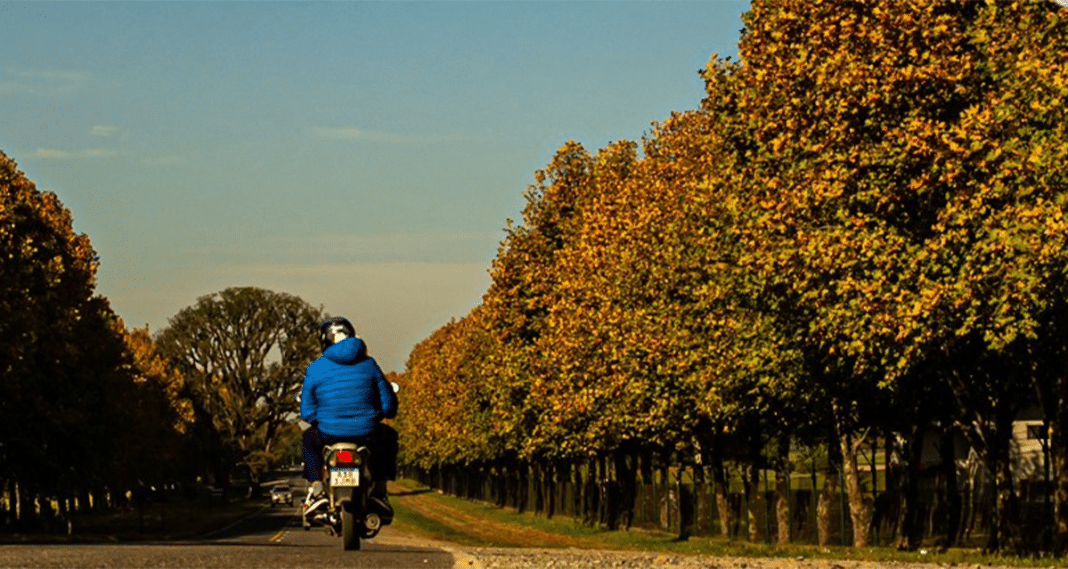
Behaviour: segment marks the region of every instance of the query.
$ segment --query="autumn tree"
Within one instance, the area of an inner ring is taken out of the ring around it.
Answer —
[[[127,433],[133,439],[124,446],[124,450],[135,456],[154,456],[153,460],[147,462],[172,471],[165,470],[145,479],[155,478],[170,481],[179,480],[186,482],[193,480],[198,473],[190,469],[185,459],[189,451],[190,435],[194,419],[192,402],[182,395],[186,387],[185,379],[161,352],[147,327],[121,331],[128,356],[124,369],[132,384],[132,399],[139,402],[128,411],[131,415],[130,424],[143,425],[135,432]]]
[[[38,499],[54,493],[61,477],[72,467],[63,456],[91,456],[80,427],[101,425],[91,420],[79,400],[86,392],[95,390],[92,383],[75,382],[70,371],[90,376],[115,371],[106,367],[73,367],[90,348],[95,335],[78,337],[85,322],[93,317],[97,304],[93,298],[97,258],[87,236],[73,232],[71,215],[53,192],[40,192],[6,155],[0,154],[0,382],[0,472],[5,480],[9,496],[19,496],[20,509],[14,516],[25,524],[35,517]],[[95,475],[107,474],[101,469],[90,468]],[[105,438],[95,444],[111,442]]]
[[[479,320],[481,311],[477,308],[461,320],[447,323],[414,347],[408,359],[405,372],[400,382],[408,411],[397,420],[401,441],[402,461],[425,468],[449,464],[471,464],[495,460],[504,450],[500,434],[492,428],[490,398],[492,377],[482,373],[481,369],[488,355],[485,329]]]
[[[196,304],[184,309],[169,320],[169,325],[158,333],[158,346],[184,378],[183,396],[190,401],[195,419],[194,429],[203,442],[205,451],[212,459],[217,483],[228,486],[231,468],[239,467],[248,473],[252,484],[257,484],[258,475],[268,466],[266,457],[271,456],[281,430],[293,421],[305,368],[319,353],[316,332],[325,315],[296,296],[250,287],[229,289],[199,298]]]
[[[955,164],[946,171],[968,182],[947,206],[942,220],[943,240],[957,251],[954,266],[960,269],[940,282],[943,299],[936,306],[947,312],[946,304],[958,313],[956,335],[981,345],[997,367],[959,386],[991,394],[989,432],[976,427],[973,437],[997,442],[988,446],[992,462],[1004,462],[1011,426],[1011,404],[1021,405],[1013,389],[1036,394],[1049,426],[1048,433],[1056,483],[1054,532],[1059,552],[1068,548],[1068,413],[1068,376],[1065,372],[1065,272],[1068,265],[1068,115],[1064,103],[1068,94],[1068,66],[1061,55],[1068,46],[1068,12],[1054,3],[991,4],[981,14],[972,40],[983,57],[981,69],[989,85],[981,102],[968,109],[946,139]],[[1002,466],[997,471],[1001,547],[1012,548],[1021,538],[1009,531],[1016,520],[1009,514],[1015,494],[1011,472]],[[989,374],[1000,380],[1001,390],[986,389]]]
[[[1019,409],[1037,400],[1045,412],[1057,479],[1056,533],[1068,543],[1068,376],[1065,205],[1068,156],[1064,100],[1068,92],[1064,9],[1052,3],[814,1],[755,1],[747,14],[737,63],[713,58],[703,75],[707,94],[697,111],[672,114],[638,145],[619,141],[592,155],[573,142],[563,146],[529,192],[522,226],[511,227],[492,270],[494,281],[480,308],[479,346],[441,336],[443,355],[420,351],[421,369],[434,369],[436,386],[448,385],[452,364],[437,366],[433,359],[485,353],[486,366],[463,372],[488,379],[489,401],[470,399],[471,404],[488,405],[489,424],[505,435],[501,453],[525,458],[602,456],[631,444],[689,454],[716,465],[728,448],[751,466],[771,447],[781,495],[786,493],[790,441],[822,442],[844,469],[855,546],[870,543],[871,501],[862,487],[857,455],[876,435],[905,437],[910,473],[918,473],[923,433],[935,429],[947,440],[961,431],[995,477],[997,500],[989,548],[1016,549],[1022,542],[1010,456],[1011,428]],[[953,545],[960,513],[948,512],[944,546]],[[916,476],[909,476],[903,500],[915,507]],[[943,456],[947,481],[955,476],[952,451]],[[911,526],[903,545],[915,548],[920,537]],[[471,409],[457,409],[448,416],[472,418]]]
[[[168,372],[146,365],[147,360],[137,355],[123,324],[105,298],[94,295],[97,258],[88,237],[74,232],[72,216],[53,193],[38,191],[9,158],[0,153],[0,477],[9,496],[18,496],[19,509],[13,516],[24,524],[55,515],[52,504],[58,504],[61,513],[73,508],[75,496],[83,508],[91,502],[86,497],[93,494],[97,505],[114,502],[121,492],[149,482],[174,482],[176,461],[168,459],[168,451],[181,445],[174,395],[156,378]]]
[[[485,372],[496,380],[489,385],[495,430],[513,443],[510,447],[515,452],[522,452],[523,443],[535,429],[538,410],[530,407],[529,393],[539,382],[552,381],[552,373],[538,344],[546,329],[550,308],[550,292],[557,283],[556,255],[573,238],[590,162],[590,155],[580,144],[570,142],[559,149],[547,169],[535,173],[535,184],[528,188],[522,224],[510,224],[491,269],[492,284],[483,299],[481,321],[492,331],[491,339],[495,344],[488,354]]]
[[[754,3],[740,47],[743,115],[759,118],[750,122],[752,149],[743,168],[753,183],[742,190],[752,203],[741,222],[751,228],[754,268],[762,277],[767,297],[804,318],[801,337],[813,378],[828,390],[845,463],[856,542],[865,544],[868,512],[860,494],[853,455],[868,428],[881,420],[869,404],[908,387],[912,371],[939,363],[929,381],[946,381],[957,395],[958,418],[998,479],[1000,523],[994,536],[1012,548],[1012,482],[1005,448],[1028,374],[1020,365],[1020,342],[1037,336],[1052,278],[1062,250],[1057,225],[1059,175],[1032,165],[1055,165],[1060,128],[1052,117],[1062,66],[1043,50],[1063,36],[1058,7],[1051,4],[999,4],[916,2],[889,5],[876,3]],[[1054,86],[1025,94],[1023,84]],[[1035,110],[1020,112],[1021,98]],[[1038,246],[1040,236],[1056,238]]]
[[[70,379],[63,372],[75,351],[87,349],[74,334],[74,330],[92,299],[98,260],[87,236],[73,232],[71,214],[52,192],[40,192],[6,155],[0,154],[0,379],[0,469],[26,482],[46,467],[36,465],[48,453],[43,453],[40,429],[52,427],[54,419],[63,422],[62,409],[49,402],[54,395],[70,392],[63,385]]]

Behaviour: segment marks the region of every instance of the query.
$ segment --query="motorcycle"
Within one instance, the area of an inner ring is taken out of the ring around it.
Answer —
[[[303,529],[307,531],[314,525],[323,525],[331,535],[341,536],[344,550],[359,550],[361,540],[374,538],[383,526],[391,522],[393,512],[386,512],[372,496],[375,484],[370,467],[370,450],[365,446],[354,443],[341,442],[324,448],[324,463],[327,476],[323,478],[324,494],[328,501],[323,508],[303,517]]]
[[[340,442],[323,448],[324,475],[323,480],[324,495],[328,501],[324,509],[302,515],[303,529],[308,532],[314,524],[324,526],[331,535],[341,537],[344,550],[360,550],[361,539],[370,539],[376,536],[384,525],[389,525],[392,521],[393,513],[389,506],[374,498],[375,482],[371,468],[371,451],[367,446],[349,442]],[[401,387],[395,382],[390,383],[395,394]]]

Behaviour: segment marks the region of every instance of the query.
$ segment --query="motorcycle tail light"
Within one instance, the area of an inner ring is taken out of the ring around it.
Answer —
[[[343,464],[352,464],[356,463],[356,453],[352,451],[345,450],[337,451],[336,458],[336,462]]]

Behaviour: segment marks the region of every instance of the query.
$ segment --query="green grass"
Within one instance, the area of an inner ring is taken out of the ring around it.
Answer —
[[[423,495],[448,507],[495,523],[508,524],[584,541],[592,548],[615,550],[636,550],[670,554],[751,557],[808,558],[905,563],[936,563],[944,565],[996,565],[1020,567],[1068,567],[1068,559],[1032,558],[985,555],[973,550],[955,549],[939,554],[935,548],[924,549],[919,552],[902,552],[891,546],[860,549],[838,546],[791,545],[783,546],[707,537],[694,537],[681,541],[673,534],[638,529],[611,531],[582,524],[573,518],[557,516],[552,519],[530,513],[518,513],[511,509],[440,494],[431,490]],[[426,518],[404,506],[398,508],[395,524],[400,529],[402,523],[410,523],[419,529],[421,535],[433,539],[465,545],[504,547],[530,546],[535,544],[515,543],[513,535],[489,543],[463,531]],[[400,484],[410,489],[424,489],[416,481],[402,480]],[[536,547],[550,547],[538,543]]]
[[[497,545],[463,532],[438,521],[425,516],[394,499],[390,502],[394,509],[395,515],[392,527],[398,531],[436,540],[448,542],[466,546],[490,546]]]

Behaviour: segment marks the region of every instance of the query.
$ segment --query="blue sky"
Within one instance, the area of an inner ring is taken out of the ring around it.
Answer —
[[[332,314],[349,316],[384,369],[402,371],[411,347],[450,319],[465,316],[489,286],[488,270],[509,219],[521,219],[524,190],[561,144],[573,138],[593,152],[614,140],[637,139],[672,112],[697,108],[704,90],[698,72],[713,53],[735,57],[746,1],[605,1],[573,2],[0,2],[0,146],[41,189],[54,191],[73,213],[76,231],[88,234],[102,260],[97,287],[128,325],[161,329],[169,318],[201,296],[232,286],[256,286],[297,295]]]

